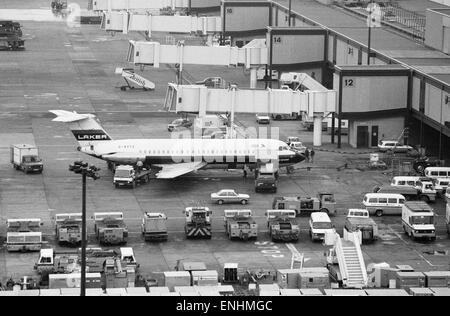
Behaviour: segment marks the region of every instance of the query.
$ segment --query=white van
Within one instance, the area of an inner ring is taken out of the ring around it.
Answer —
[[[419,193],[417,197],[426,202],[433,202],[436,200],[436,196],[437,192],[434,184],[436,180],[431,178],[424,177],[406,176],[398,176],[392,178],[391,182],[391,186],[400,187],[410,187],[418,190],[420,194]]]
[[[309,226],[309,231],[310,237],[312,241],[319,240],[324,240],[327,233],[333,233],[335,230],[327,213],[325,212],[313,212],[310,217]]]
[[[424,172],[424,174],[425,176],[433,179],[444,178],[449,178],[450,180],[450,167],[427,167]]]
[[[450,179],[444,178],[438,178],[437,180],[436,178],[434,182],[436,193],[442,196],[442,195],[446,194],[447,188],[448,188],[450,183]]]
[[[402,215],[402,207],[405,202],[405,197],[399,194],[377,193],[369,193],[365,195],[362,203],[371,216],[374,214],[379,217],[385,214],[388,215]]]

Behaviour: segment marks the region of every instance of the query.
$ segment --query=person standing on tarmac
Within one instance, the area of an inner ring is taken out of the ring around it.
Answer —
[[[310,156],[311,163],[314,163],[314,159],[315,153],[314,149],[311,149]]]
[[[310,162],[310,152],[309,148],[306,148],[305,153],[305,155],[307,162]]]

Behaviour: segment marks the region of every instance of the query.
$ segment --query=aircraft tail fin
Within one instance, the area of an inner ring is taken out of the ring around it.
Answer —
[[[73,134],[80,145],[81,146],[85,146],[90,145],[96,142],[103,141],[108,141],[112,139],[104,129],[99,122],[95,115],[91,114],[80,114],[76,112],[72,112],[63,110],[50,110],[50,112],[57,116],[51,121],[59,122],[63,122],[68,124]]]

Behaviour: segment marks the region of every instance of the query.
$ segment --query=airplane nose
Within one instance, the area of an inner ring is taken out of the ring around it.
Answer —
[[[304,161],[306,157],[302,154],[297,152],[298,153],[295,153],[294,159],[295,163],[298,163]]]

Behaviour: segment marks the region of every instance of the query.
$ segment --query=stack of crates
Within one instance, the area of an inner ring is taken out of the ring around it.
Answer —
[[[429,287],[450,287],[450,271],[432,271],[428,272],[424,272],[424,274],[426,278],[426,286]]]
[[[396,272],[396,287],[402,289],[404,289],[409,292],[410,288],[416,288],[425,287],[425,275],[421,272],[403,272],[400,271]]]
[[[331,287],[329,273],[328,269],[323,267],[319,267],[317,268],[303,268],[300,273],[299,271],[298,286],[299,289],[309,288],[322,289],[326,289]]]

